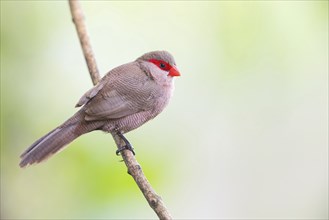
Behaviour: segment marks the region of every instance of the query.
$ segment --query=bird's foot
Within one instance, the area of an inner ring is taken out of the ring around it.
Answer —
[[[125,145],[117,149],[119,150],[116,150],[116,155],[119,155],[121,151],[122,152],[124,150],[130,150],[133,154],[134,156],[135,154],[134,149],[127,139],[124,136],[121,132],[117,131],[117,135],[125,142]]]
[[[124,145],[124,146],[119,148],[119,149],[116,150],[116,155],[118,155],[119,156],[122,151],[126,150],[130,150],[133,154],[134,156],[135,154],[134,149],[130,144],[128,145]]]

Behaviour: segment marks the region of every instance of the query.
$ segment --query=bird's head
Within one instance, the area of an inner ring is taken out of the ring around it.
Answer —
[[[144,54],[135,61],[137,61],[147,63],[150,68],[150,69],[154,69],[154,66],[157,70],[161,70],[159,71],[155,71],[157,72],[161,72],[160,74],[167,76],[171,78],[173,77],[180,76],[180,73],[177,68],[176,65],[175,61],[173,57],[169,52],[165,51],[155,51]]]

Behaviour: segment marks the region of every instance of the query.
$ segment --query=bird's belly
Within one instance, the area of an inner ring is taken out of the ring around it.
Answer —
[[[113,132],[119,131],[122,133],[126,133],[139,127],[148,121],[154,118],[157,114],[155,114],[149,111],[142,111],[119,119],[113,120],[108,120],[102,128],[103,131],[112,133]]]

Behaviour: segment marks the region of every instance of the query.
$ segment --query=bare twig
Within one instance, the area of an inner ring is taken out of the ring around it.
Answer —
[[[121,152],[122,157],[128,169],[128,172],[133,178],[142,192],[144,196],[153,210],[158,215],[159,219],[172,219],[172,218],[168,210],[165,206],[160,196],[156,194],[152,187],[146,178],[140,166],[131,151],[126,150]],[[92,80],[94,85],[100,80],[100,76],[97,67],[95,58],[93,54],[86,27],[84,21],[84,17],[82,9],[78,0],[69,0],[69,3],[73,21],[76,27],[80,41]],[[121,149],[125,144],[123,140],[117,135],[112,135],[115,141],[118,149]]]
[[[78,35],[83,52],[89,71],[93,84],[96,85],[100,79],[100,75],[97,66],[94,54],[93,53],[89,37],[87,30],[87,28],[84,21],[85,17],[84,16],[83,11],[78,0],[69,0],[69,3],[72,16],[72,19],[75,25]]]
[[[135,158],[132,152],[127,150],[120,152],[125,163],[128,169],[128,173],[132,176],[148,202],[151,207],[156,213],[158,215],[159,219],[172,219],[172,218],[168,210],[164,204],[160,196],[156,194],[156,193],[148,181],[143,172],[141,167]],[[122,147],[126,144],[125,143],[119,136],[115,135],[113,135],[113,137],[116,143],[118,148]]]

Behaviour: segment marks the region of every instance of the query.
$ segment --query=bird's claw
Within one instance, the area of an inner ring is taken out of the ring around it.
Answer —
[[[119,150],[116,150],[116,155],[119,155],[121,151],[122,152],[124,150],[130,150],[133,154],[134,156],[135,154],[134,149],[127,139],[124,136],[120,131],[117,131],[117,135],[125,142],[125,145],[117,149]]]
[[[123,145],[125,146],[121,147],[120,148],[116,150],[116,155],[119,156],[122,151],[127,150],[131,151],[133,154],[134,156],[135,154],[133,147],[130,145]]]

